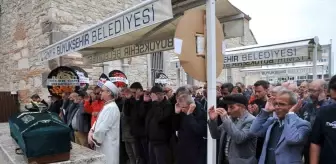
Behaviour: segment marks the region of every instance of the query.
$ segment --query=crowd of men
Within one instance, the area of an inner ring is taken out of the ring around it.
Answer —
[[[246,87],[241,82],[234,85],[230,83],[218,83],[217,90],[217,106],[207,109],[207,89],[205,83],[202,94],[195,92],[199,88],[191,86],[183,86],[174,91],[168,87],[155,86],[148,90],[144,90],[141,84],[136,81],[127,88],[118,88],[110,82],[106,82],[102,87],[97,87],[90,93],[64,93],[63,97],[52,97],[52,102],[49,106],[49,111],[57,113],[73,131],[72,138],[76,143],[104,153],[109,164],[206,164],[207,150],[207,139],[217,139],[217,164],[288,164],[292,163],[329,164],[336,164],[336,106],[335,102],[336,96],[336,75],[330,79],[328,84],[323,80],[315,80],[309,83],[304,81],[299,85],[287,82],[275,87],[265,80],[256,81],[253,86]],[[207,128],[209,128],[211,136],[207,136]]]

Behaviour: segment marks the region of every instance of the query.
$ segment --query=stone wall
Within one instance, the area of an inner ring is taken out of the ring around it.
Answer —
[[[37,60],[36,52],[43,47],[49,44],[49,37],[48,33],[43,33],[43,22],[45,22],[50,14],[51,1],[38,1],[22,0],[18,1],[6,0],[1,4],[0,27],[0,91],[20,91],[19,95],[21,102],[26,101],[28,96],[29,96],[33,93],[42,93],[46,91],[42,89],[42,79],[41,74],[47,70],[47,67],[43,65],[38,67],[36,64]]]

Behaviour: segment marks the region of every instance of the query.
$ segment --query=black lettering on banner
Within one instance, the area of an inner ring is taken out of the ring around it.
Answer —
[[[154,51],[155,49],[155,42],[150,42],[150,51]]]
[[[140,44],[139,47],[139,51],[142,53],[146,52],[144,50],[144,44]]]
[[[105,30],[105,26],[102,26],[102,31],[103,29],[102,33],[103,31],[103,37],[106,38],[109,36],[107,35]]]
[[[285,57],[285,50],[283,48],[281,51],[281,57]]]
[[[114,25],[115,29],[115,34],[117,34],[121,32],[121,21],[120,20],[116,20],[115,23],[115,27]],[[117,27],[118,24],[119,27]]]
[[[291,49],[287,49],[287,52],[288,56],[295,56],[294,51],[295,47],[294,49],[290,48]]]
[[[87,32],[84,37],[84,41],[85,39],[84,44],[85,42],[84,46],[85,45],[91,44],[89,42],[89,34]]]
[[[119,58],[123,57],[121,55],[121,49],[117,49],[116,52],[116,56]]]
[[[126,16],[126,19],[128,23],[128,29],[132,29],[131,28],[132,14],[129,18]]]
[[[280,51],[279,50],[275,50],[274,52],[276,56],[276,58],[279,58],[279,53]]]
[[[154,23],[155,19],[155,15],[154,4],[152,4],[152,10],[153,16],[152,14],[153,20],[152,20]]]
[[[270,57],[271,56],[269,51],[265,51],[267,52],[264,52],[264,57],[265,59],[269,59]]]
[[[92,43],[96,42],[97,40],[97,36],[95,35],[97,35],[95,30],[93,31],[92,32]]]
[[[103,37],[102,34],[103,36],[102,29],[100,26],[98,29],[98,40],[102,40],[103,38]]]
[[[146,24],[150,22],[150,18],[149,14],[150,10],[147,8],[142,11],[143,20],[143,24]]]
[[[127,56],[129,52],[129,47],[125,47],[124,51],[124,55]]]
[[[138,15],[140,14],[139,10],[138,12],[134,13],[133,17],[134,15],[134,19],[135,27],[137,27],[141,25],[139,22],[140,18]]]
[[[110,22],[108,26],[109,28],[109,36],[113,36],[114,35],[113,30],[114,29],[113,26],[113,22],[111,22],[111,24]]]
[[[247,59],[247,54],[243,54],[242,57],[242,61],[246,61]]]
[[[58,55],[61,54],[61,48],[59,44],[56,48],[57,49],[57,53]]]
[[[168,42],[168,47],[173,47],[174,46],[174,42],[173,39],[169,39]]]
[[[258,59],[259,60],[264,59],[264,52],[259,52]]]

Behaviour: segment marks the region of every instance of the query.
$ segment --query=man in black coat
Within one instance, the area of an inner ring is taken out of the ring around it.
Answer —
[[[172,159],[170,145],[170,139],[172,135],[172,118],[174,111],[170,101],[165,98],[165,94],[163,88],[159,86],[152,87],[150,97],[152,101],[150,109],[146,117],[146,133],[148,137],[149,143],[149,164],[172,164]],[[147,94],[144,99],[149,99]]]
[[[206,111],[203,109],[201,104],[193,100],[191,93],[186,87],[181,87],[176,91],[177,101],[175,105],[175,114],[174,118],[173,123],[175,129],[178,133],[178,139],[176,151],[176,164],[184,164],[188,163],[197,164],[206,164],[206,147],[207,139],[206,141],[207,133],[207,118]]]

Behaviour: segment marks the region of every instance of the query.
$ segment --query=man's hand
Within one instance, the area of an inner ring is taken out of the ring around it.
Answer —
[[[291,112],[297,113],[301,108],[303,104],[303,100],[301,99],[299,99],[297,103],[288,111]]]
[[[176,103],[175,106],[175,113],[178,114],[182,111],[182,110],[178,103]]]
[[[88,135],[88,143],[91,147],[92,146],[94,145],[93,140],[93,132],[94,132],[91,128],[90,131]]]
[[[158,96],[154,93],[150,93],[152,94],[150,96],[152,101],[157,101],[158,100]]]
[[[273,102],[274,104],[274,98],[269,98],[265,106],[265,110],[269,112],[273,112],[275,109]]]
[[[196,107],[196,104],[191,104],[190,103],[189,108],[186,114],[189,115],[193,113]]]
[[[147,94],[145,94],[144,97],[144,102],[148,102],[152,100],[151,99],[149,95]]]
[[[93,112],[92,115],[96,117],[98,116],[99,112]]]
[[[227,111],[223,108],[217,108],[216,110],[216,114],[217,112],[218,114],[221,118],[224,118],[228,116]]]
[[[218,116],[218,114],[215,109],[214,106],[211,106],[209,110],[208,111],[209,116],[211,120],[216,120]]]
[[[260,112],[259,111],[259,108],[257,104],[251,104],[249,105],[248,106],[248,110],[251,114],[256,113]]]

